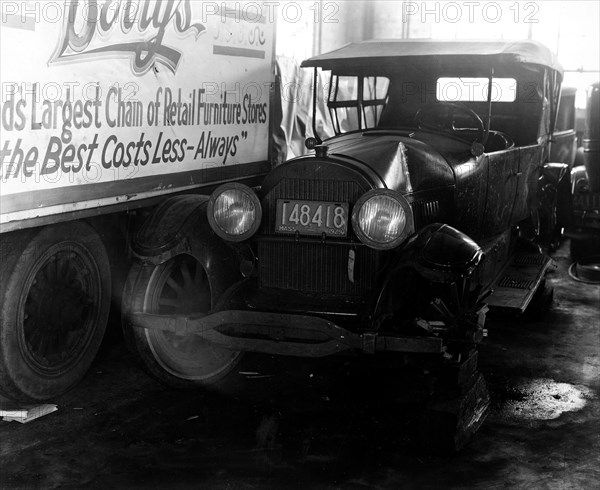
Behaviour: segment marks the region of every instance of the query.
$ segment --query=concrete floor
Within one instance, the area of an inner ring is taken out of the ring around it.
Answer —
[[[445,457],[423,455],[417,450],[414,429],[418,411],[407,374],[385,366],[370,367],[339,358],[312,362],[247,355],[228,385],[218,392],[190,392],[169,390],[145,375],[130,359],[116,328],[111,332],[88,376],[75,390],[54,401],[60,410],[27,425],[0,421],[0,488],[209,488],[214,489],[295,488],[445,488],[588,489],[600,486],[600,287],[577,283],[567,278],[568,254],[565,246],[555,255],[559,268],[551,277],[556,289],[553,309],[542,323],[496,320],[489,322],[490,335],[481,348],[480,363],[492,393],[492,410],[477,437],[460,455]]]

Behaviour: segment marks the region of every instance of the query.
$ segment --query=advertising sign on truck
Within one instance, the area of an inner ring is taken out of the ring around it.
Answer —
[[[111,231],[129,210],[159,203],[172,193],[196,192],[227,180],[250,182],[269,171],[270,97],[273,81],[274,45],[274,7],[255,2],[199,2],[188,0],[79,1],[62,2],[2,1],[0,57],[1,70],[0,219],[2,270],[0,325],[0,392],[15,398],[42,400],[70,388],[83,374],[94,357],[105,328],[111,297],[110,259],[106,251],[107,241],[115,241]]]
[[[272,25],[253,2],[248,9],[223,10],[218,4],[186,1],[182,2],[57,2],[53,11],[44,2],[27,11],[25,2],[14,2],[15,12],[4,5],[2,37],[2,169],[1,224],[10,229],[18,226],[15,221],[117,203],[125,199],[137,199],[196,186],[210,180],[242,175],[250,168],[259,173],[267,160],[268,108],[273,47]],[[61,8],[61,18],[51,21]]]

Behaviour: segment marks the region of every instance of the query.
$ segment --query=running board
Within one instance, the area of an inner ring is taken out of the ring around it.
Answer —
[[[544,278],[549,268],[553,265],[554,261],[546,255],[535,253],[516,254],[503,271],[492,287],[492,294],[485,300],[491,311],[514,314],[522,314],[526,309]]]

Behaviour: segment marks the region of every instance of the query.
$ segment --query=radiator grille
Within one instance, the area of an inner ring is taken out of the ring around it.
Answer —
[[[348,259],[351,246],[346,244],[336,244],[333,237],[330,244],[304,241],[293,242],[277,241],[260,241],[258,246],[259,268],[259,286],[313,293],[319,293],[349,295],[362,295],[372,287],[379,260],[381,254],[374,250],[361,246],[355,247],[354,282],[350,281],[348,274]],[[299,179],[282,179],[263,199],[263,219],[260,233],[269,236],[275,235],[274,226],[277,199],[299,199],[350,203],[350,211],[354,202],[369,189],[356,182],[346,181]],[[353,239],[357,240],[349,225],[348,236],[344,240]]]
[[[338,245],[325,245],[320,243],[286,242],[265,241],[259,243],[259,283],[261,287],[267,287],[290,290],[296,290],[308,293],[323,293],[349,295],[362,295],[372,287],[375,274],[377,270],[379,253],[366,247],[355,248],[354,275],[354,282],[350,281],[348,273],[348,261],[350,246]]]

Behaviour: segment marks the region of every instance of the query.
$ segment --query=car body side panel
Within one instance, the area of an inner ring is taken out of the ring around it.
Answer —
[[[488,178],[489,166],[488,158],[484,155],[477,158],[473,157],[462,163],[453,165],[453,169],[456,176],[455,215],[454,219],[451,224],[462,231],[466,233],[472,238],[476,240],[480,239],[482,235],[481,232],[482,210],[485,206],[486,198],[486,190]]]

